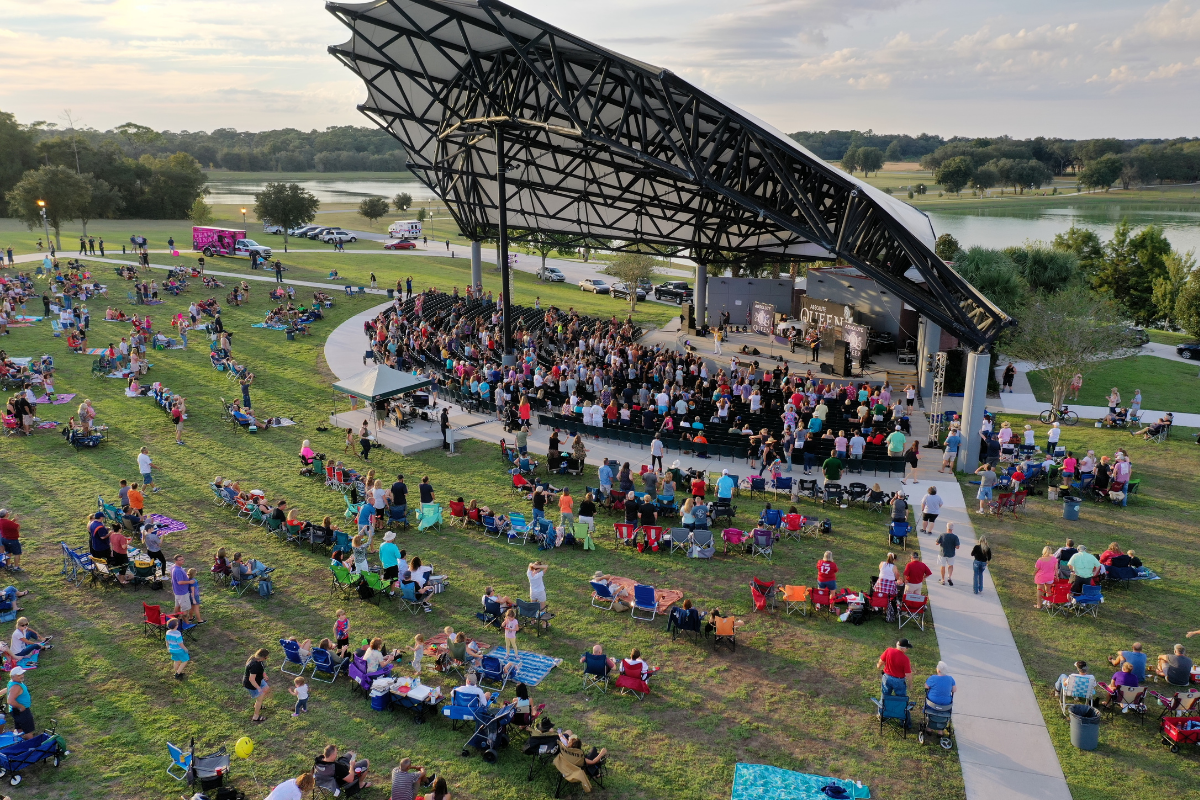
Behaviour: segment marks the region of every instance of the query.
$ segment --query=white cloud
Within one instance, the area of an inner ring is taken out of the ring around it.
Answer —
[[[1200,41],[1200,7],[1194,10],[1182,0],[1170,0],[1163,5],[1153,7],[1138,24],[1134,29],[1133,33],[1159,42],[1192,41]]]

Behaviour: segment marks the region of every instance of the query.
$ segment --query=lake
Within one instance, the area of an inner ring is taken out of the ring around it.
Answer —
[[[1200,211],[1194,206],[1173,206],[1157,204],[1112,203],[1101,205],[1060,206],[1049,208],[1028,208],[966,209],[961,212],[940,210],[928,212],[937,234],[950,233],[965,247],[976,245],[997,248],[1023,244],[1027,239],[1051,242],[1056,234],[1064,232],[1073,225],[1095,231],[1102,240],[1107,241],[1122,218],[1126,218],[1135,229],[1151,224],[1161,225],[1174,249],[1184,251],[1194,248],[1200,253]]]
[[[978,245],[998,248],[1022,244],[1027,240],[1053,241],[1053,237],[1074,225],[1092,229],[1105,241],[1123,217],[1138,228],[1152,223],[1162,225],[1172,246],[1177,250],[1200,249],[1200,211],[1194,206],[1128,203],[1107,203],[1032,208],[1006,204],[1001,208],[971,208],[960,211],[941,209],[928,212],[937,234],[950,233],[964,246]],[[391,197],[400,192],[408,192],[416,201],[435,200],[436,195],[410,175],[391,177],[382,172],[377,179],[323,179],[315,172],[312,178],[293,180],[315,195],[322,203],[355,204],[369,196]],[[233,177],[223,178],[221,173],[209,173],[207,202],[240,205],[253,203],[253,194],[261,190],[268,179],[250,180]]]
[[[409,174],[393,178],[382,172],[378,178],[348,180],[340,179],[321,179],[318,173],[313,173],[313,177],[300,179],[289,176],[287,182],[296,183],[313,194],[323,203],[356,204],[366,197],[381,196],[390,199],[399,192],[407,192],[417,201],[434,200],[435,194]],[[218,204],[248,205],[254,203],[254,194],[262,189],[270,179],[250,180],[233,177],[224,177],[219,173],[209,173],[207,187],[211,191],[205,201]]]

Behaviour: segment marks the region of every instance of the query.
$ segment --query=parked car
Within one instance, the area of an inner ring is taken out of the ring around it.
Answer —
[[[416,249],[416,243],[409,240],[399,240],[389,242],[384,245],[383,249],[388,250],[403,250]]]
[[[1182,358],[1190,360],[1195,360],[1200,359],[1200,341],[1178,345],[1176,349],[1177,354]]]
[[[627,284],[623,282],[617,282],[611,287],[610,294],[613,298],[623,298],[628,299],[629,295],[629,288]],[[639,286],[636,290],[637,300],[642,301],[646,299],[646,292]]]
[[[345,243],[346,242],[356,242],[357,240],[355,236],[344,230],[336,228],[326,230],[321,237],[321,241],[330,244],[337,242]]]
[[[586,279],[579,282],[580,291],[589,291],[598,294],[607,294],[610,290],[608,286],[603,280],[597,279]]]
[[[538,270],[537,276],[539,279],[551,282],[565,282],[565,275],[557,267],[547,266]]]
[[[282,235],[284,232],[284,226],[273,223],[268,220],[263,220],[263,233]]]
[[[304,234],[308,238],[314,240],[320,239],[326,231],[331,230],[331,228],[323,226],[319,226],[313,228]]]
[[[673,301],[680,305],[693,299],[693,291],[685,281],[668,281],[659,285],[654,288],[654,295],[655,299]]]

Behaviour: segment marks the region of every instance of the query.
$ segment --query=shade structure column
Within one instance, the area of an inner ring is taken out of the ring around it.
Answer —
[[[482,286],[481,241],[475,240],[471,242],[471,282],[473,287],[478,288]]]
[[[695,287],[693,299],[697,328],[707,327],[707,264],[697,261]]]
[[[980,462],[980,442],[979,431],[982,425],[986,404],[987,377],[991,362],[989,352],[971,352],[967,355],[964,400],[961,430],[962,442],[958,464],[959,469],[964,472],[974,472]]]
[[[497,162],[498,226],[498,253],[501,270],[502,322],[502,363],[506,368],[516,364],[512,343],[511,314],[510,269],[508,251],[507,211],[506,158],[504,143],[504,128],[497,124],[495,131]]]
[[[940,351],[941,327],[926,317],[922,317],[922,324],[919,334],[918,359],[919,387],[922,398],[928,399],[932,396],[935,370],[933,369],[932,356]]]

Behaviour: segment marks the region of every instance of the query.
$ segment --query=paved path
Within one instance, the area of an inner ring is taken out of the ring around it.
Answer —
[[[984,575],[984,593],[973,595],[970,550],[976,540],[969,510],[976,505],[964,499],[959,482],[937,472],[941,452],[929,451],[915,481],[902,487],[898,478],[879,481],[885,492],[904,488],[915,501],[932,484],[945,501],[937,530],[942,531],[944,522],[953,523],[961,541],[956,586],[941,586],[935,579],[928,585],[935,632],[941,657],[959,685],[954,720],[967,800],[1070,800],[1071,796],[1046,727],[989,572]],[[325,355],[331,369],[341,379],[362,369],[361,356],[365,347],[361,323],[384,308],[380,305],[356,315],[335,329],[326,342]],[[588,440],[588,464],[599,464],[602,457],[638,465],[649,462],[649,449],[637,449],[607,440]],[[737,475],[746,473],[746,462],[723,462],[679,456],[682,467],[715,470],[726,468]],[[460,434],[491,442],[510,437],[497,421],[462,430]],[[539,427],[530,434],[531,450],[545,449],[551,431]],[[933,536],[918,536],[927,562],[933,567],[936,548]],[[928,432],[922,414],[914,417],[913,436],[923,441]],[[668,463],[678,456],[671,454]]]

